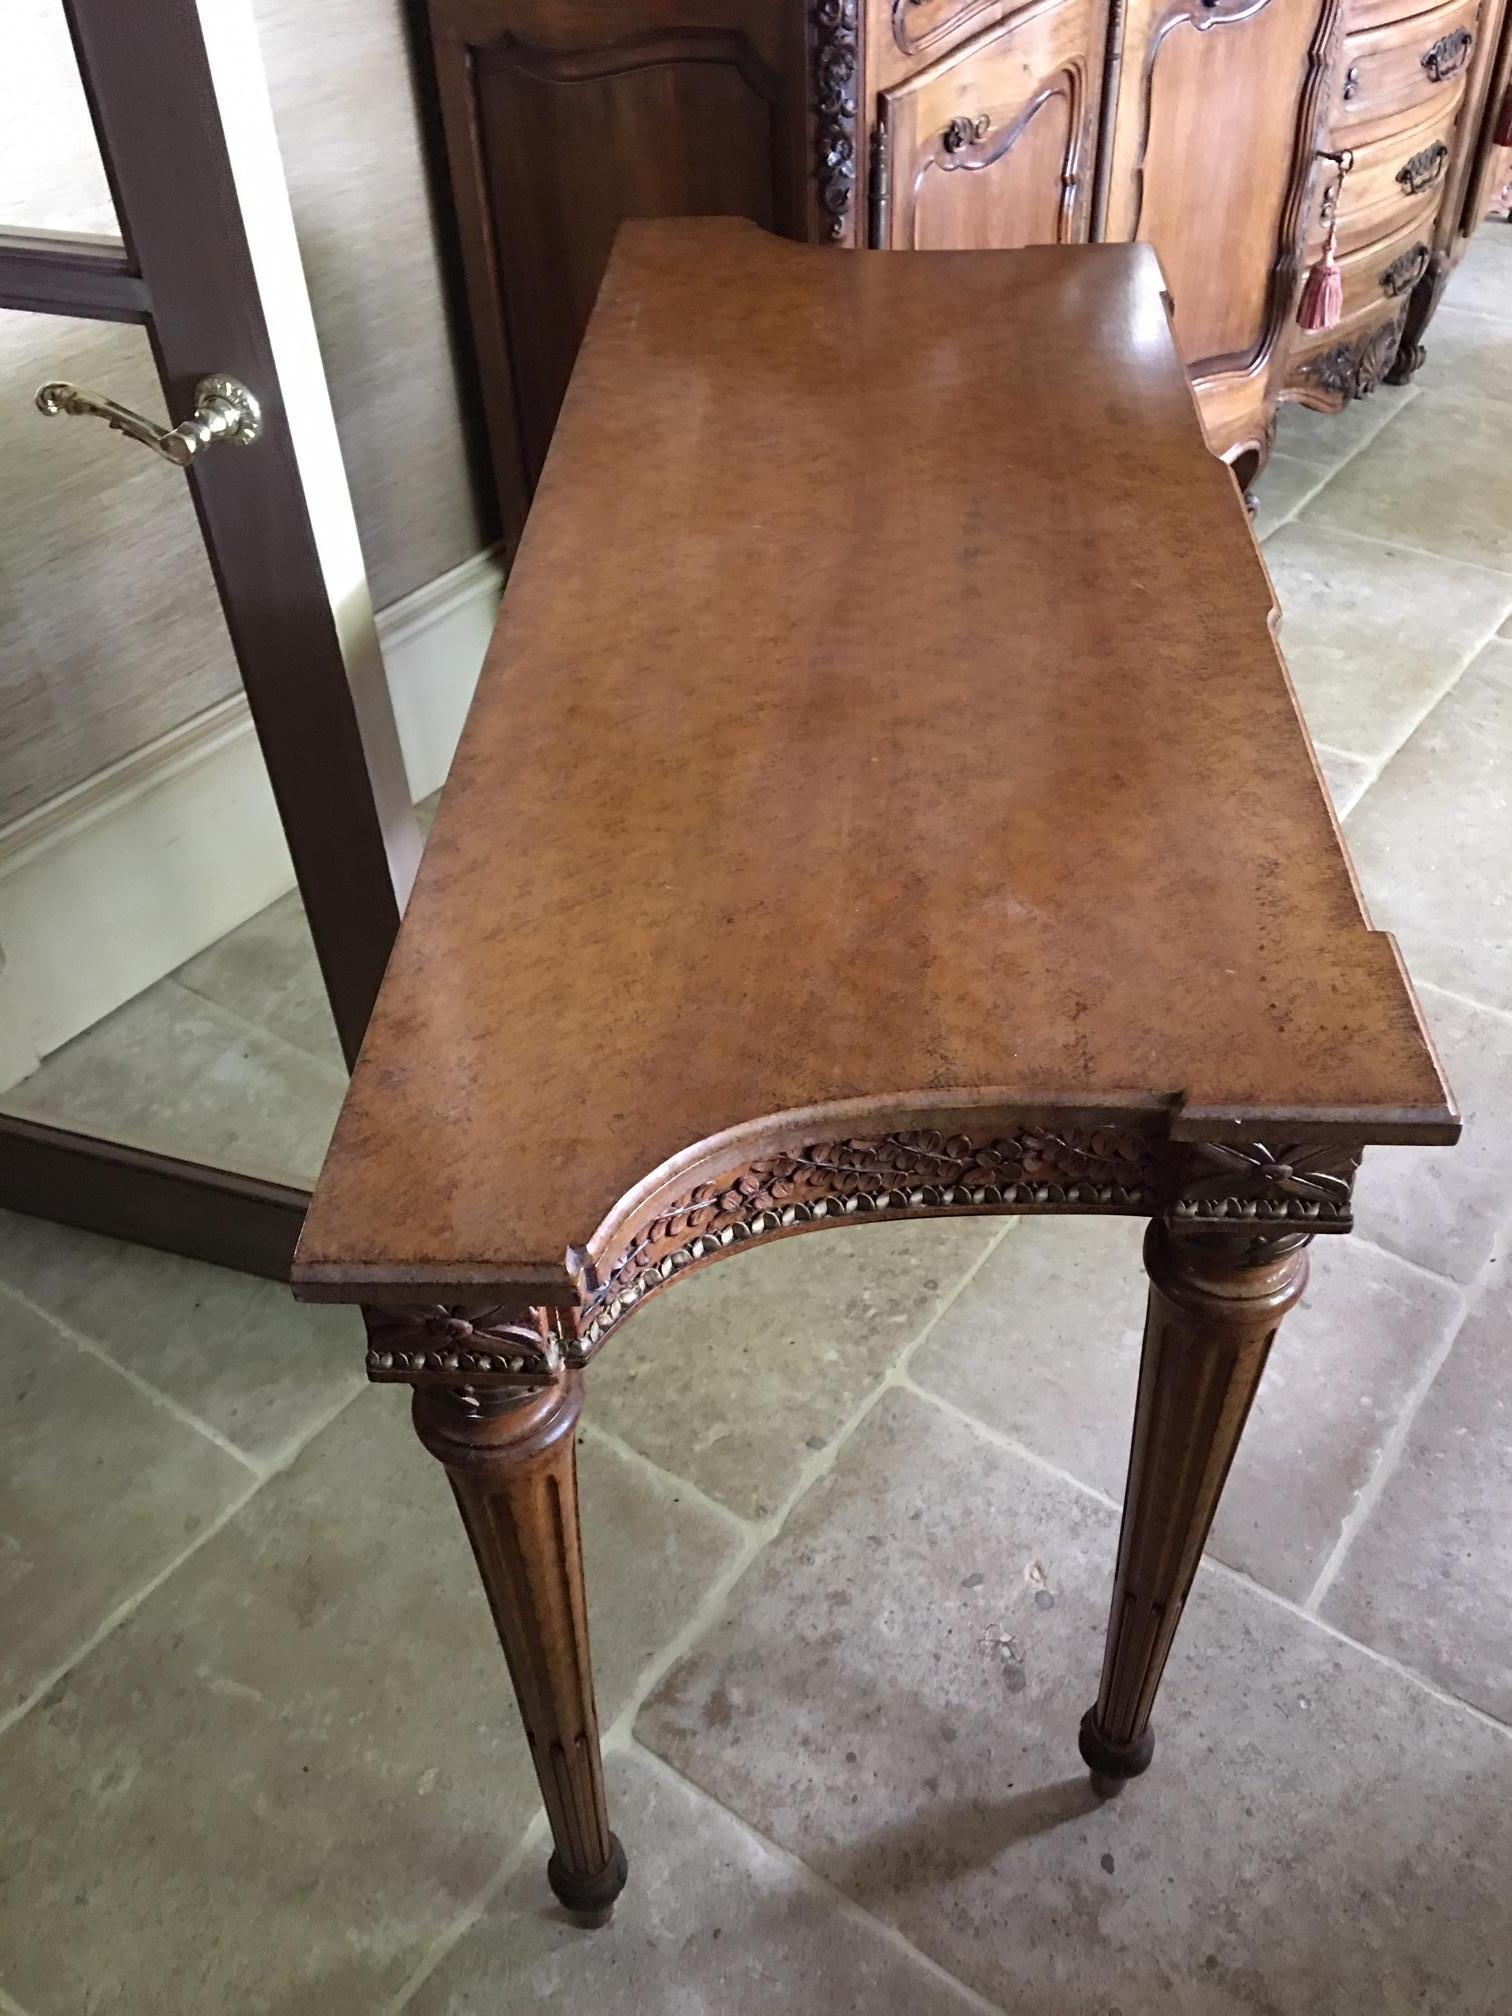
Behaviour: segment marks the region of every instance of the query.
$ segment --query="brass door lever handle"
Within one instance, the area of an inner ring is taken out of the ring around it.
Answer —
[[[40,386],[35,402],[39,410],[50,417],[64,414],[102,418],[110,428],[137,440],[177,466],[185,467],[202,451],[220,440],[250,446],[261,433],[261,411],[256,397],[237,379],[217,375],[201,379],[195,389],[196,406],[191,418],[169,429],[116,402],[62,380]]]

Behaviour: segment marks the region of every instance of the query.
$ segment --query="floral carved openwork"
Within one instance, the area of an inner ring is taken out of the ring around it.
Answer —
[[[772,1153],[707,1179],[627,1224],[596,1261],[579,1248],[567,1255],[576,1308],[415,1306],[368,1309],[368,1372],[374,1380],[452,1386],[468,1394],[485,1389],[534,1388],[586,1363],[632,1309],[682,1274],[753,1243],[827,1225],[933,1215],[1066,1213],[1165,1216],[1173,1226],[1301,1233],[1348,1231],[1359,1150],[1350,1146],[1178,1142],[1123,1126],[1028,1127],[982,1139],[932,1130],[834,1138]]]
[[[1159,1145],[1148,1137],[1106,1129],[1029,1130],[976,1143],[965,1136],[926,1131],[811,1144],[699,1186],[644,1226],[600,1280],[589,1272],[579,1318],[578,1346],[585,1358],[633,1305],[685,1269],[745,1242],[817,1224],[942,1212],[1009,1211],[1150,1212],[1158,1206]]]
[[[838,243],[846,236],[857,176],[857,81],[858,67],[857,0],[814,0],[811,12],[813,115],[813,137],[818,203],[827,220],[827,236]]]
[[[1356,338],[1338,345],[1308,362],[1303,368],[1306,375],[1325,393],[1345,400],[1368,397],[1391,369],[1401,346],[1407,310],[1406,303],[1390,321]]]

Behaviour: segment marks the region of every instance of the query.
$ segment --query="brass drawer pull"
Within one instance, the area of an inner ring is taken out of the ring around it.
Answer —
[[[1392,297],[1397,297],[1413,288],[1422,277],[1429,262],[1429,248],[1425,243],[1419,242],[1394,260],[1379,276],[1379,283],[1384,293]]]
[[[1417,195],[1433,187],[1442,176],[1449,157],[1449,147],[1442,141],[1438,141],[1410,157],[1398,171],[1395,180],[1411,194]]]
[[[180,468],[188,465],[203,449],[222,441],[251,446],[261,432],[261,411],[256,397],[236,379],[218,375],[201,379],[195,389],[196,408],[190,419],[169,429],[110,399],[64,381],[52,381],[39,388],[35,402],[40,412],[53,417],[63,414],[104,419],[110,428],[138,441]]]
[[[1422,56],[1421,65],[1433,83],[1442,83],[1450,80],[1465,68],[1474,42],[1474,35],[1463,26],[1437,39]]]
[[[984,138],[991,125],[990,115],[983,113],[974,119],[960,115],[951,120],[941,136],[942,144],[946,152],[953,154],[964,150]]]

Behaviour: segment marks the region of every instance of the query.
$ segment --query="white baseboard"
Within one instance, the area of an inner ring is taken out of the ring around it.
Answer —
[[[238,693],[43,807],[0,829],[0,1088],[15,1084],[43,1057],[263,908],[293,885],[290,860],[244,697]],[[410,595],[378,617],[378,628],[412,793],[418,801],[438,788],[446,774],[493,626],[503,575],[497,555],[485,551]]]

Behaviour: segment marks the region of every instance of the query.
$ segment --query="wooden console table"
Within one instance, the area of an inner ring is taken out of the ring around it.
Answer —
[[[1206,452],[1151,251],[1128,246],[836,259],[732,220],[632,225],[619,240],[508,589],[499,628],[295,1263],[298,1294],[364,1305],[372,1378],[412,1385],[417,1430],[450,1473],[508,1658],[556,1844],[547,1874],[569,1909],[602,1919],[626,1878],[603,1800],[572,1457],[586,1368],[637,1304],[688,1271],[764,1240],[838,1224],[935,1214],[1120,1213],[1146,1217],[1150,1304],[1105,1668],[1080,1744],[1096,1776],[1115,1783],[1150,1763],[1150,1708],[1269,1343],[1304,1285],[1308,1239],[1350,1229],[1352,1180],[1366,1143],[1452,1142],[1458,1124],[1391,939],[1369,928],[1271,633],[1272,599],[1231,475]]]

